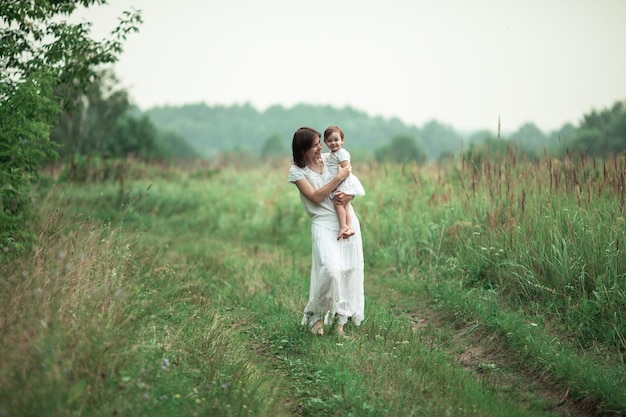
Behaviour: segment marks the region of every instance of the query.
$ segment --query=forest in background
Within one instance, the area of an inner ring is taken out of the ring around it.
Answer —
[[[291,137],[298,126],[308,125],[321,131],[329,125],[339,125],[346,134],[346,148],[360,157],[371,157],[378,151],[383,151],[394,137],[402,136],[411,138],[423,151],[427,159],[433,160],[447,155],[459,153],[471,144],[491,140],[510,138],[523,145],[526,150],[535,153],[542,153],[544,146],[554,148],[559,140],[572,135],[576,128],[570,124],[564,125],[559,131],[544,132],[530,122],[519,127],[517,131],[506,134],[499,132],[498,120],[494,120],[494,128],[470,132],[458,131],[452,126],[433,119],[422,126],[409,125],[394,117],[373,116],[352,107],[337,108],[327,105],[300,104],[290,107],[275,105],[261,112],[249,104],[225,106],[220,105],[210,106],[204,103],[198,103],[179,106],[161,106],[148,109],[144,112],[160,130],[176,132],[205,158],[210,158],[224,152],[233,153],[288,154]]]

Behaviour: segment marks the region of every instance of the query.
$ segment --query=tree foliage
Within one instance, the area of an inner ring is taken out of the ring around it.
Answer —
[[[197,150],[190,145],[180,134],[172,131],[158,130],[157,128],[157,143],[160,149],[169,157],[173,159],[178,160],[201,159],[201,157]]]
[[[0,173],[2,182],[0,214],[3,226],[0,230],[0,255],[10,253],[24,245],[29,239],[30,234],[27,230],[28,202],[31,181],[44,161],[55,156],[55,147],[48,137],[57,114],[67,105],[73,92],[82,90],[97,78],[96,68],[100,65],[114,62],[122,49],[122,43],[128,34],[136,30],[141,20],[138,12],[126,12],[108,40],[96,41],[90,38],[90,23],[71,24],[64,20],[79,6],[89,6],[106,3],[106,0],[79,0],[38,1],[4,0],[0,4]]]
[[[61,116],[51,135],[51,139],[60,145],[60,153],[62,157],[99,154],[104,156],[117,157],[125,157],[130,154],[143,160],[148,160],[165,157],[165,152],[158,144],[156,128],[147,115],[133,114],[127,91],[118,87],[117,79],[111,71],[105,70],[99,74],[98,79],[86,87],[85,92],[73,94],[71,105]]]
[[[475,134],[469,146],[469,148],[464,154],[464,159],[467,161],[477,169],[480,169],[483,162],[495,160],[501,160],[507,156],[509,151],[510,147],[515,145],[511,141],[495,136],[486,130]]]
[[[36,75],[23,81],[18,89],[8,92],[11,88],[5,84],[0,85],[3,100],[0,109],[0,222],[2,226],[0,230],[0,258],[6,253],[23,248],[24,244],[32,239],[33,235],[25,226],[29,219],[29,193],[31,180],[36,176],[41,161],[53,155],[53,147],[47,138],[50,125],[57,114],[58,106],[50,97],[52,83],[50,79],[42,75]]]
[[[328,106],[301,104],[288,108],[280,106],[273,106],[262,112],[257,110],[249,104],[226,106],[209,106],[203,103],[186,105],[155,107],[146,111],[157,127],[164,130],[177,132],[207,159],[228,152],[242,149],[257,154],[269,152],[268,146],[289,151],[294,131],[300,126],[307,125],[322,131],[329,125],[339,125],[346,133],[346,147],[352,153],[358,149],[369,151],[371,156],[372,150],[397,134],[407,134],[417,138],[419,134],[419,129],[405,124],[396,118],[388,119],[373,117],[349,107],[340,109]],[[278,147],[278,141],[283,145]],[[267,143],[270,138],[272,143]]]
[[[422,128],[419,136],[422,140],[423,145],[422,146],[430,159],[436,159],[443,155],[447,155],[457,153],[461,151],[463,142],[463,137],[450,126],[436,121],[437,120],[433,120],[426,123]]]
[[[544,148],[549,145],[547,136],[533,123],[529,122],[522,125],[516,132],[511,135],[512,142],[519,148],[530,154],[539,155],[543,152]]]
[[[425,152],[418,144],[415,137],[405,134],[400,134],[395,136],[391,139],[389,144],[379,147],[376,152],[375,157],[377,161],[382,162],[384,161],[402,163],[415,162],[420,163],[425,161],[427,157]]]
[[[268,156],[287,155],[289,154],[288,149],[285,142],[279,134],[275,133],[268,136],[263,143],[261,150],[261,156]]]
[[[98,74],[98,78],[85,87],[82,91],[75,91],[66,96],[67,103],[65,111],[61,114],[57,123],[51,133],[51,139],[60,145],[60,154],[63,158],[77,154],[86,154],[104,152],[108,145],[108,139],[118,120],[124,116],[130,107],[126,90],[116,88],[117,81],[111,71],[103,71]]]
[[[609,108],[598,111],[594,110],[583,116],[579,128],[565,141],[562,144],[561,152],[573,151],[594,154],[603,157],[613,154],[621,153],[626,151],[626,101],[619,101]]]

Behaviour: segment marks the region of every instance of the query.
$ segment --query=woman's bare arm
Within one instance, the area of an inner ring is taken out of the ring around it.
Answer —
[[[345,167],[339,167],[338,170],[337,175],[326,184],[318,189],[315,189],[306,178],[294,182],[295,183],[300,192],[308,199],[314,203],[319,204],[344,180],[349,176],[352,167],[348,165]]]

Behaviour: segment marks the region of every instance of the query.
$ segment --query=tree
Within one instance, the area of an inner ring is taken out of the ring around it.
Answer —
[[[477,168],[481,166],[483,162],[501,160],[506,157],[509,151],[509,148],[513,143],[502,138],[496,137],[488,131],[481,131],[474,136],[464,156],[465,160],[472,164]]]
[[[157,158],[161,159],[165,157],[164,152],[157,143],[156,139],[157,135],[156,129],[148,116],[142,116],[137,118],[126,115],[117,120],[115,126],[112,130],[105,143],[104,149],[104,153],[116,157],[124,157],[129,155],[133,155],[145,161]]]
[[[273,156],[286,154],[285,145],[285,141],[277,132],[268,136],[263,143],[261,150],[261,156]]]
[[[94,153],[104,153],[110,146],[110,137],[118,122],[128,112],[130,105],[127,92],[122,89],[117,89],[117,80],[112,72],[107,70],[97,72],[98,77],[81,91],[74,91],[70,97],[66,97],[67,103],[63,112],[59,118],[58,122],[51,132],[51,140],[60,145],[59,153],[62,158],[74,155],[84,155]]]
[[[157,142],[159,146],[168,157],[179,160],[200,159],[201,157],[197,150],[190,145],[182,136],[175,132],[162,130],[157,130]]]
[[[72,100],[73,104],[63,114],[51,134],[51,139],[61,146],[60,152],[63,157],[78,155],[102,154],[107,156],[122,157],[132,154],[144,160],[165,156],[157,143],[157,129],[148,117],[139,113],[135,116],[129,101],[127,91],[117,87],[117,79],[110,70],[99,72],[99,78],[87,87],[84,93],[76,93]]]
[[[421,130],[420,138],[422,139],[423,143],[429,143],[428,156],[433,159],[437,159],[443,154],[453,154],[458,152],[461,150],[463,139],[451,126],[439,123],[435,120],[426,123]]]
[[[39,75],[23,81],[19,88],[12,92],[7,84],[0,83],[0,94],[3,98],[0,107],[0,222],[0,258],[23,248],[25,243],[33,239],[34,235],[24,227],[29,219],[28,193],[30,182],[37,173],[40,161],[51,155],[53,150],[47,138],[50,123],[54,120],[58,107],[50,97],[52,89],[50,80]]]
[[[562,142],[560,151],[564,154],[568,151],[572,151],[593,154],[603,157],[613,154],[617,154],[626,151],[626,101],[624,102],[616,102],[611,108],[598,111],[594,110],[584,116],[579,127],[567,140]]]
[[[54,145],[49,138],[51,128],[59,111],[63,110],[74,91],[81,91],[98,77],[96,69],[99,65],[115,62],[127,34],[136,31],[141,20],[139,12],[126,12],[118,25],[113,31],[109,40],[95,41],[89,37],[90,23],[71,24],[64,20],[80,5],[87,7],[99,4],[105,4],[107,0],[77,0],[37,1],[3,0],[0,5],[0,176],[3,185],[0,191],[0,219],[3,225],[0,231],[0,256],[7,256],[24,246],[33,237],[26,227],[29,210],[28,197],[31,183],[42,163],[56,154]]]
[[[540,155],[547,143],[547,138],[543,132],[533,123],[528,122],[521,126],[512,136],[513,142],[521,149],[528,153],[536,155]]]
[[[426,153],[419,147],[415,138],[409,135],[400,134],[395,136],[391,139],[390,144],[384,146],[378,149],[375,156],[378,162],[386,161],[402,163],[412,162],[416,162],[420,163],[426,161]]]

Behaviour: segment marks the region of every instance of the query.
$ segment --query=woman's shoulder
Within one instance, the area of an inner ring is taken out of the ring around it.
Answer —
[[[292,183],[301,179],[305,178],[306,176],[305,168],[302,168],[294,164],[292,166],[291,164],[288,174],[288,182],[292,182]]]

